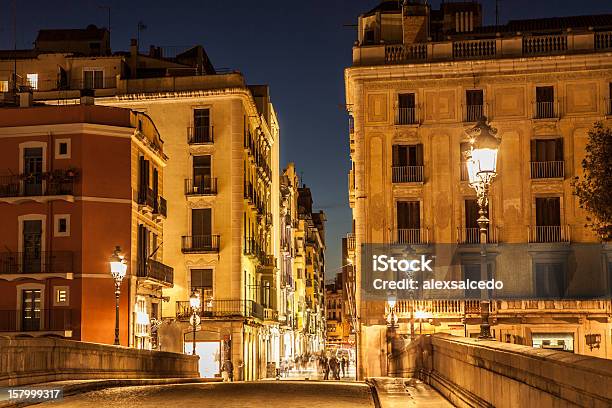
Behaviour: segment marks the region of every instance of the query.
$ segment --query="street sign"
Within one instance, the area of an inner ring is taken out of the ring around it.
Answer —
[[[192,315],[190,318],[190,325],[193,326],[194,326],[194,316],[195,318],[195,324],[196,326],[200,324],[200,320],[201,320],[199,315]]]

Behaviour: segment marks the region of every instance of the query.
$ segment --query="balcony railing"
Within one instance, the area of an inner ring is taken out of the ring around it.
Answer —
[[[396,229],[395,244],[429,244],[429,228],[415,228],[413,229]]]
[[[197,180],[189,179],[185,179],[185,195],[217,195],[217,178],[208,177],[204,177]]]
[[[392,166],[392,182],[396,183],[423,182],[423,166]]]
[[[546,101],[544,102],[535,102],[535,119],[558,118],[558,113],[556,107],[556,101]]]
[[[72,309],[62,308],[51,308],[53,309],[29,310],[0,310],[0,332],[19,332],[42,331],[66,331],[75,329],[72,324]]]
[[[417,107],[398,107],[396,113],[396,122],[395,120],[396,125],[409,125],[418,123],[417,112]]]
[[[145,205],[149,207],[153,210],[156,205],[156,197],[153,190],[147,187],[140,187],[138,191],[137,202],[140,205]]]
[[[482,118],[485,113],[484,106],[483,104],[469,104],[464,106],[464,122],[477,122],[481,118]]]
[[[427,60],[427,44],[419,44],[403,45],[397,44],[399,45],[385,45],[385,63],[400,63],[414,61]]]
[[[188,144],[209,144],[214,143],[213,134],[213,126],[205,126],[195,127],[191,126],[187,128],[188,140]]]
[[[596,32],[595,35],[595,48],[598,49],[612,49],[612,31],[605,31],[603,32]]]
[[[264,309],[260,304],[252,300],[215,299],[209,300],[203,299],[201,306],[199,316],[207,318],[219,318],[242,317],[254,317],[263,320],[264,316]],[[189,319],[192,314],[192,310],[189,301],[177,301],[176,306],[176,318],[183,320]]]
[[[567,36],[564,34],[558,34],[556,35],[529,36],[523,37],[522,46],[523,55],[547,55],[565,52],[568,49],[567,44]]]
[[[556,178],[564,178],[564,161],[553,161],[531,162],[531,179]]]
[[[460,244],[481,244],[480,233],[480,229],[477,227],[457,227],[457,242]],[[486,234],[487,234],[487,244],[494,244],[498,243],[498,231],[497,227],[490,227]]]
[[[47,175],[40,173],[40,174],[0,176],[0,197],[24,197],[45,196],[74,195],[74,186],[75,180],[73,176],[61,176],[57,178],[51,178]]]
[[[467,314],[480,314],[480,300],[398,300],[395,307],[395,311],[400,318],[408,318],[418,310],[433,314],[434,317],[445,316],[463,316]],[[491,306],[488,307],[491,311]]]
[[[218,253],[220,246],[220,235],[196,235],[194,236],[182,236],[182,253]]]
[[[65,273],[74,272],[73,267],[73,252],[69,251],[55,251],[49,252],[33,251],[27,252],[8,252],[0,253],[0,274],[17,274],[40,273]]]
[[[137,276],[152,279],[165,283],[169,285],[173,285],[173,268],[158,261],[149,258],[146,262],[146,268],[139,269]]]
[[[494,58],[496,55],[496,39],[486,39],[484,40],[475,40],[457,41],[453,42],[453,57],[456,59],[477,59]]]
[[[570,230],[569,225],[560,225],[558,226],[529,226],[529,242],[532,243],[570,243]]]

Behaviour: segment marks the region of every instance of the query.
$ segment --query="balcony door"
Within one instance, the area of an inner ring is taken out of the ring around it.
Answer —
[[[555,139],[536,139],[531,141],[531,166],[532,178],[540,178],[563,177],[563,138],[557,138]]]
[[[25,176],[24,185],[24,192],[26,196],[35,196],[42,195],[43,152],[42,147],[37,147],[33,148],[25,148],[24,151],[23,172]]]
[[[210,109],[194,109],[194,138],[196,143],[201,143],[210,141]]]
[[[29,289],[22,291],[22,304],[21,327],[21,331],[36,331],[41,329],[41,289]]]
[[[206,310],[206,301],[213,297],[213,269],[191,269],[191,291],[197,291],[200,295],[202,300],[203,310]]]
[[[536,87],[536,112],[537,118],[551,118],[555,117],[554,100],[554,86],[542,86],[540,87]]]
[[[204,155],[200,156],[193,156],[193,174],[194,192],[201,194],[204,193],[210,192],[211,188],[211,177],[212,173],[211,166],[211,155]]]
[[[394,183],[403,182],[418,182],[423,181],[423,148],[422,144],[417,144],[413,145],[393,145],[392,152],[392,177]]]
[[[397,201],[397,243],[421,243],[420,230],[420,201]]]
[[[479,120],[483,115],[484,96],[482,90],[466,90],[466,121],[471,122],[475,122]]]
[[[412,124],[416,123],[416,114],[415,93],[404,93],[402,94],[398,94],[398,111],[397,124]]]
[[[560,197],[548,197],[544,198],[536,198],[536,237],[538,242],[557,242],[561,241],[560,201]]]
[[[42,271],[42,220],[24,220],[22,226],[23,260],[22,269],[24,273],[38,273]]]
[[[192,249],[212,249],[212,209],[208,208],[204,209],[192,209]]]

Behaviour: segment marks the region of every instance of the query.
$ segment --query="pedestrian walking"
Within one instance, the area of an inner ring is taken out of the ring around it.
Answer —
[[[340,365],[342,373],[342,376],[343,378],[346,377],[347,361],[345,356],[343,356],[340,361]]]
[[[329,380],[329,376],[330,368],[327,357],[323,355],[322,360],[322,365],[324,373],[324,380]]]
[[[224,361],[222,368],[222,374],[223,382],[233,382],[233,363],[229,359]]]

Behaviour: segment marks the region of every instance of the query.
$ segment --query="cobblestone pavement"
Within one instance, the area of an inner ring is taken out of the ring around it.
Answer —
[[[325,382],[313,381],[264,381],[260,382],[249,382],[202,384],[184,384],[153,386],[138,386],[111,388],[68,397],[60,401],[42,404],[43,407],[98,408],[115,408],[162,407],[169,408],[189,406],[197,407],[246,408],[278,407],[287,408],[309,408],[327,406],[338,408],[375,407],[369,386],[362,383]]]

